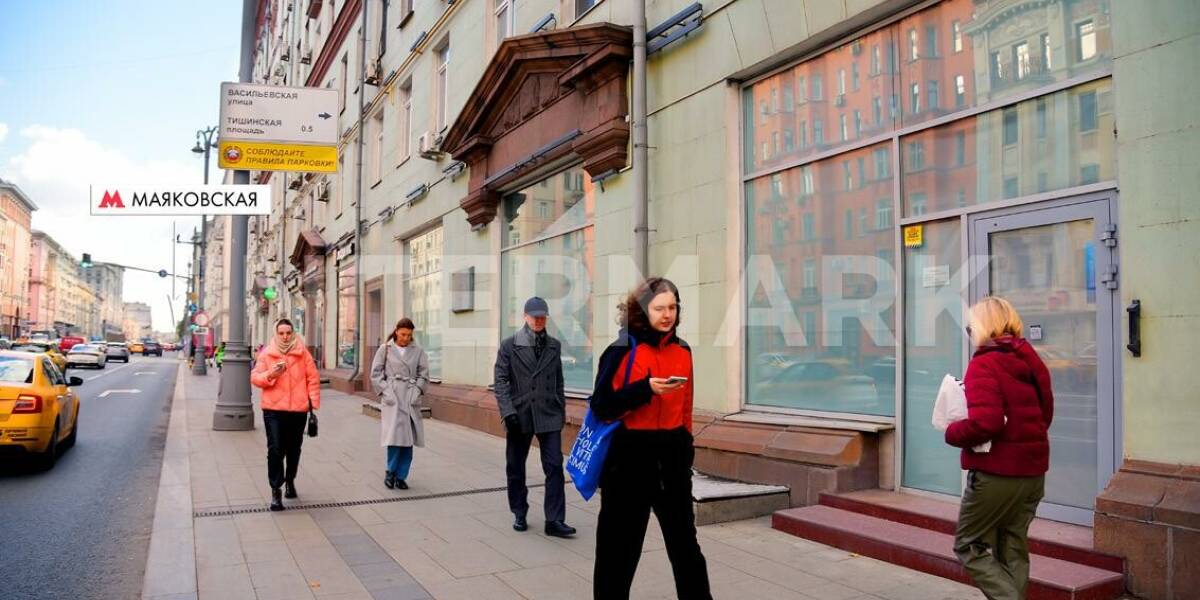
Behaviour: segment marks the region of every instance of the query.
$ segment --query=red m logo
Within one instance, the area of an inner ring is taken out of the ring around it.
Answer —
[[[113,192],[111,193],[106,190],[103,196],[98,208],[124,208],[123,202],[118,191]]]

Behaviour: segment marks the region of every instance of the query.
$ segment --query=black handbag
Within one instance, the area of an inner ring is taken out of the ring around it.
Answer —
[[[312,406],[311,397],[309,400],[309,407],[307,425],[307,435],[310,437],[317,437],[318,433],[318,420],[317,416],[313,410]]]

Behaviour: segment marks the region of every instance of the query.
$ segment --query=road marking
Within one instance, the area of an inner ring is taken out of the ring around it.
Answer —
[[[141,372],[136,372],[133,374],[138,375],[157,374],[156,372],[147,372],[143,371]]]
[[[98,375],[92,376],[85,379],[87,381],[91,381],[108,375],[114,372],[119,371],[132,365],[130,364],[126,364],[120,367],[114,368]]]
[[[117,389],[115,390],[107,390],[101,393],[96,397],[100,398],[104,398],[111,394],[116,393],[128,393],[137,394],[141,391],[137,389]]]

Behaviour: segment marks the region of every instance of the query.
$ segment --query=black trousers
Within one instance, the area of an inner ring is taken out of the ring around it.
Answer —
[[[307,422],[307,412],[280,411],[263,409],[263,422],[267,440],[267,449],[268,479],[272,489],[281,488],[285,481],[295,481]]]
[[[594,599],[599,600],[627,600],[640,558],[650,514],[652,510],[660,525],[673,574],[679,600],[712,600],[705,559],[697,540],[692,499],[692,465],[694,454],[691,434],[684,428],[667,431],[632,431],[621,429],[616,432],[605,461],[601,482],[601,510],[598,518],[596,556],[594,571]]]
[[[515,516],[525,517],[528,510],[528,489],[526,483],[526,461],[534,435],[538,439],[542,466],[545,477],[545,494],[544,513],[546,521],[565,521],[565,500],[563,462],[563,455],[561,449],[561,430],[534,434],[530,433],[508,432],[506,436],[506,458],[507,490],[510,509]]]

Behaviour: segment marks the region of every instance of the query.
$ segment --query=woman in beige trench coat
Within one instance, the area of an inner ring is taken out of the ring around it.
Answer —
[[[424,446],[423,424],[418,403],[429,382],[429,364],[427,355],[413,340],[414,325],[410,319],[404,317],[397,324],[387,341],[376,353],[372,362],[371,377],[373,388],[381,399],[381,445],[387,448],[387,464],[384,483],[389,489],[408,489],[407,480],[413,457],[413,446]]]

